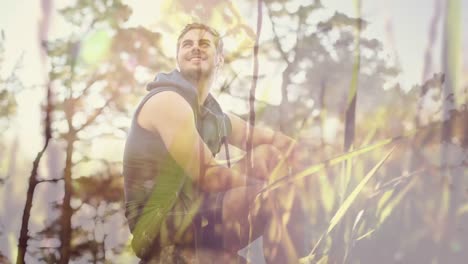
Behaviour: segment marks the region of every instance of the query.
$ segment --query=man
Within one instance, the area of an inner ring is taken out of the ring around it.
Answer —
[[[135,113],[125,147],[123,171],[125,182],[126,214],[133,237],[132,245],[137,255],[144,260],[158,256],[162,247],[170,245],[205,247],[227,250],[234,253],[248,244],[250,238],[260,237],[269,225],[272,214],[267,205],[275,202],[264,199],[262,208],[254,212],[250,209],[256,195],[265,185],[274,170],[285,173],[285,166],[276,168],[278,164],[284,164],[283,157],[294,146],[294,140],[284,135],[265,128],[253,127],[253,170],[246,170],[250,163],[243,160],[231,166],[220,165],[213,157],[228,143],[245,150],[250,129],[248,124],[237,116],[224,113],[210,92],[217,74],[224,61],[222,40],[215,30],[205,25],[194,23],[186,26],[179,36],[177,44],[177,59],[178,69],[168,73],[160,73],[148,86],[149,93],[142,100]],[[248,217],[250,212],[253,218],[249,223]]]

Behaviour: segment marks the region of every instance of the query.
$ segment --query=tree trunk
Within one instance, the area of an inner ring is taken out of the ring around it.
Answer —
[[[34,165],[29,179],[29,183],[26,200],[25,205],[23,212],[21,227],[19,240],[18,247],[18,254],[16,264],[25,264],[25,254],[27,249],[27,245],[29,237],[28,232],[28,226],[30,217],[30,213],[32,208],[32,204],[35,188],[37,185],[37,170],[39,162],[43,153],[41,150],[38,154],[34,162]]]
[[[62,206],[62,213],[60,221],[61,227],[59,238],[61,242],[60,251],[60,257],[59,264],[65,264],[69,263],[70,258],[71,240],[72,231],[71,224],[71,220],[73,212],[70,202],[71,202],[72,188],[72,160],[74,148],[74,143],[76,139],[75,135],[69,133],[69,136],[67,140],[66,157],[64,172],[64,194]]]
[[[37,172],[41,158],[46,150],[48,145],[51,138],[51,112],[52,110],[51,95],[52,97],[50,84],[47,88],[47,102],[45,122],[45,141],[43,149],[38,153],[33,163],[33,167],[30,175],[28,188],[26,200],[22,218],[22,220],[19,240],[18,243],[18,252],[16,264],[21,264],[25,263],[25,256],[27,248],[27,245],[29,238],[28,234],[29,230],[28,228],[34,193],[36,187],[38,183],[37,176]]]

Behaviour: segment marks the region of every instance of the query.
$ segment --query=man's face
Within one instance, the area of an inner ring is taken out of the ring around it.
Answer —
[[[220,55],[217,51],[214,35],[202,29],[193,29],[189,31],[180,39],[180,43],[178,49],[177,59],[181,73],[192,79],[197,80],[204,78],[210,77],[213,73]]]

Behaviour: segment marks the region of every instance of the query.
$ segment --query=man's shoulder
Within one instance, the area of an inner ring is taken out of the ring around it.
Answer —
[[[176,92],[168,90],[156,94],[150,97],[143,106],[138,117],[138,123],[143,127],[152,130],[159,128],[161,124],[167,125],[172,123],[189,122],[193,119],[193,111],[189,103],[181,95]]]
[[[190,104],[187,101],[182,95],[177,92],[173,90],[166,90],[155,94],[150,97],[142,107],[157,108],[170,109],[175,108],[179,108],[182,110],[186,109],[191,110]]]

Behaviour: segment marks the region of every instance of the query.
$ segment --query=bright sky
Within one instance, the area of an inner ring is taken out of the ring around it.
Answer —
[[[401,78],[402,85],[406,87],[420,82],[424,55],[428,39],[428,26],[433,13],[433,1],[421,0],[408,1],[404,0],[362,0],[362,14],[364,18],[371,22],[365,34],[383,40],[390,52],[393,47],[400,61],[403,70]],[[35,84],[42,83],[43,75],[41,68],[41,62],[38,58],[37,27],[40,16],[40,1],[24,0],[2,2],[2,11],[0,11],[0,28],[5,31],[6,38],[7,61],[6,65],[1,65],[0,72],[3,75],[7,74],[21,55],[24,54],[23,64],[24,82],[28,84]],[[133,22],[148,25],[154,24],[155,12],[158,8],[156,1],[147,1],[146,5],[138,4],[142,1],[127,0],[134,10]],[[356,14],[354,1],[322,0],[323,4],[328,10],[329,15],[337,10],[352,16]],[[241,12],[244,12],[245,17],[254,27],[256,17],[255,8],[250,7],[243,10],[241,5]],[[54,19],[51,30],[51,35],[59,35],[61,31],[66,30],[58,17]],[[463,12],[468,9],[468,1],[462,0],[462,25],[468,24],[467,12]],[[394,44],[390,42],[389,35],[385,32],[388,24],[392,24]],[[461,30],[466,35],[463,37],[464,47],[468,47],[468,31]],[[267,25],[264,25],[262,34],[266,37],[269,33]],[[436,64],[440,59],[439,54],[433,54]],[[53,1],[57,7],[59,2],[63,5],[62,1]],[[31,102],[24,98],[26,104],[30,106]],[[464,54],[464,62],[468,62],[468,58]],[[434,48],[440,48],[439,44]]]
[[[429,25],[433,12],[433,1],[421,0],[362,0],[362,16],[370,22],[369,29],[364,33],[383,41],[389,51],[397,54],[399,58],[403,72],[401,76],[401,83],[405,88],[421,82],[424,59],[424,52],[427,46]],[[23,53],[22,68],[19,74],[26,85],[35,85],[44,83],[45,72],[39,57],[37,28],[40,17],[40,1],[34,0],[20,0],[10,1],[2,0],[0,14],[0,29],[4,30],[5,37],[6,61],[0,67],[0,76],[6,76],[11,72],[14,65]],[[20,139],[23,158],[33,159],[42,144],[42,137],[40,131],[40,103],[43,102],[44,93],[40,86],[21,93],[17,98],[19,105],[17,118],[13,126]],[[128,0],[134,9],[134,23],[140,23],[147,25],[154,23],[155,12],[158,8],[157,1],[148,1],[143,5],[141,0]],[[465,72],[467,72],[468,64],[468,31],[462,25],[468,25],[468,0],[462,0],[461,21],[463,36],[463,59]],[[328,13],[331,14],[336,10],[355,17],[354,1],[330,0],[322,0],[323,5],[329,9]],[[256,6],[244,8],[240,7],[243,14],[252,27],[255,27],[256,19]],[[65,28],[57,17],[53,22],[51,35],[60,34]],[[433,59],[437,64],[440,60],[440,45],[435,45]],[[388,23],[392,25],[394,43],[391,42],[386,30]],[[264,38],[270,33],[265,23],[263,34]],[[281,83],[275,79],[270,83]],[[0,218],[6,215],[0,211]],[[439,39],[441,33],[439,28]]]

